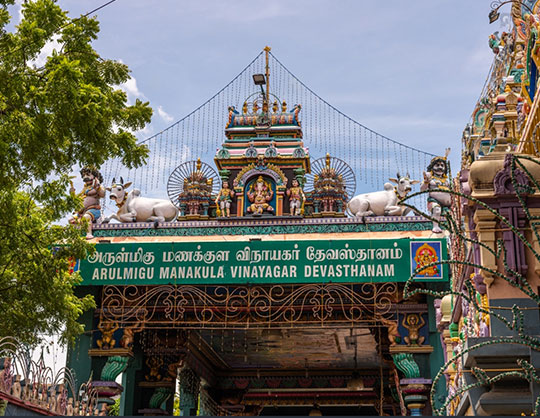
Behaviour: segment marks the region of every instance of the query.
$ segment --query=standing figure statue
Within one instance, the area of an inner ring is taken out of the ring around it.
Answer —
[[[222,183],[222,188],[219,192],[215,200],[216,205],[218,210],[218,216],[225,217],[230,217],[230,210],[232,199],[234,196],[234,191],[229,188],[228,182],[224,181]]]
[[[290,211],[290,215],[292,216],[296,215],[297,216],[301,215],[303,211],[303,205],[305,200],[305,196],[303,191],[299,184],[298,179],[292,179],[292,187],[286,192],[289,197]]]
[[[265,210],[269,212],[273,212],[274,208],[267,202],[270,202],[273,196],[273,192],[271,186],[268,182],[264,180],[262,176],[259,176],[256,181],[252,183],[247,194],[248,200],[253,203],[246,210],[256,216],[259,216],[263,214]]]
[[[81,176],[85,185],[79,195],[79,196],[83,198],[83,208],[72,217],[69,221],[70,224],[78,224],[82,219],[86,219],[88,222],[88,228],[86,238],[89,239],[93,238],[92,231],[92,224],[97,222],[101,215],[101,210],[100,199],[105,197],[105,190],[101,183],[103,182],[103,178],[101,174],[97,169],[89,167],[83,167],[80,171]],[[72,183],[70,190],[70,193],[75,194],[75,190]]]
[[[424,172],[424,179],[420,191],[430,190],[428,198],[428,209],[434,219],[432,232],[437,233],[441,233],[442,231],[439,225],[440,219],[443,214],[448,211],[451,205],[451,194],[443,190],[450,190],[450,182],[448,178],[449,168],[449,164],[447,158],[450,152],[450,148],[447,148],[444,157],[434,157],[427,168],[427,172]],[[430,191],[437,189],[440,191]]]

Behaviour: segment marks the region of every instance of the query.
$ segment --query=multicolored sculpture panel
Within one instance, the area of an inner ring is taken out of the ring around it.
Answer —
[[[183,217],[184,216],[199,218],[201,216],[208,217],[208,209],[212,200],[211,196],[212,192],[213,179],[206,176],[204,174],[201,170],[202,164],[199,158],[196,163],[196,170],[192,172],[189,176],[184,179],[183,190],[178,196],[178,200]]]
[[[450,189],[450,182],[448,178],[449,170],[449,165],[447,158],[450,152],[450,148],[448,148],[444,157],[434,157],[431,161],[427,168],[427,172],[424,172],[424,180],[419,190],[424,191],[429,190],[428,201],[428,209],[434,219],[432,232],[437,233],[441,233],[442,231],[439,225],[440,219],[445,212],[449,210],[451,203],[451,194],[444,191]]]
[[[85,185],[79,195],[79,196],[83,198],[83,208],[72,217],[69,221],[70,224],[79,224],[83,218],[88,222],[87,237],[88,239],[93,238],[92,231],[92,224],[97,222],[101,215],[101,208],[100,199],[105,197],[105,190],[101,184],[103,180],[101,173],[97,169],[90,167],[83,167],[80,171],[81,176]],[[71,183],[70,193],[75,194],[75,189]]]
[[[315,175],[313,184],[314,188],[312,195],[315,209],[315,213],[322,209],[322,213],[343,212],[343,209],[348,199],[348,195],[346,189],[346,185],[342,174],[337,171],[331,164],[331,158],[329,154],[327,154],[325,159],[326,163],[319,174]]]
[[[179,210],[169,200],[141,197],[139,189],[135,189],[130,192],[125,191],[131,186],[132,182],[124,183],[122,176],[118,184],[113,177],[112,186],[106,188],[110,193],[110,198],[115,201],[118,208],[118,212],[109,216],[102,221],[107,223],[114,219],[120,222],[169,222],[174,220],[178,216]]]

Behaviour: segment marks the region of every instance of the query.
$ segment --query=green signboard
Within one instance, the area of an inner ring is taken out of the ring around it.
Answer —
[[[312,283],[332,282],[351,283],[378,282],[405,282],[417,267],[421,270],[414,280],[440,282],[448,280],[448,266],[440,264],[420,269],[428,264],[447,259],[446,241],[442,239],[381,239],[357,240],[315,240],[295,241],[203,242],[193,243],[181,242],[159,243],[97,243],[95,254],[77,264],[83,279],[82,285],[136,285],[187,284]]]

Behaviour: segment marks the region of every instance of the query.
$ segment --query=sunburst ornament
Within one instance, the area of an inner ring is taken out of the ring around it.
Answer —
[[[304,189],[307,192],[314,191],[320,182],[333,183],[333,187],[329,184],[321,187],[328,187],[343,188],[348,196],[348,200],[355,194],[356,188],[356,177],[352,169],[345,161],[327,154],[325,157],[317,159],[311,163],[311,173],[306,174],[306,183]]]
[[[209,165],[199,160],[186,162],[176,167],[169,177],[167,185],[167,190],[169,198],[175,206],[180,207],[180,201],[182,196],[191,195],[196,196],[198,195],[208,197],[217,195],[221,186],[220,178],[214,169]]]

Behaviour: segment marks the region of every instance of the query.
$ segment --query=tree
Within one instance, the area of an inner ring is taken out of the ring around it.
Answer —
[[[7,30],[10,19],[8,8],[15,0],[0,0],[0,135],[0,337],[10,335],[29,342],[37,342],[40,334],[61,332],[66,340],[82,330],[77,321],[82,312],[95,304],[90,296],[76,297],[73,286],[80,281],[79,274],[70,274],[70,263],[85,256],[92,249],[78,227],[56,225],[60,219],[80,207],[82,201],[68,192],[69,175],[74,165],[99,167],[109,158],[121,158],[124,165],[130,168],[140,166],[148,155],[147,146],[139,145],[133,132],[144,127],[151,119],[152,111],[148,104],[137,100],[134,105],[127,105],[127,95],[116,86],[129,79],[129,69],[125,64],[102,58],[92,47],[92,41],[98,37],[99,25],[96,19],[84,16],[73,20],[52,0],[38,0],[24,3],[21,22],[12,30]],[[35,62],[42,48],[56,38],[60,46],[47,59],[39,69]]]

